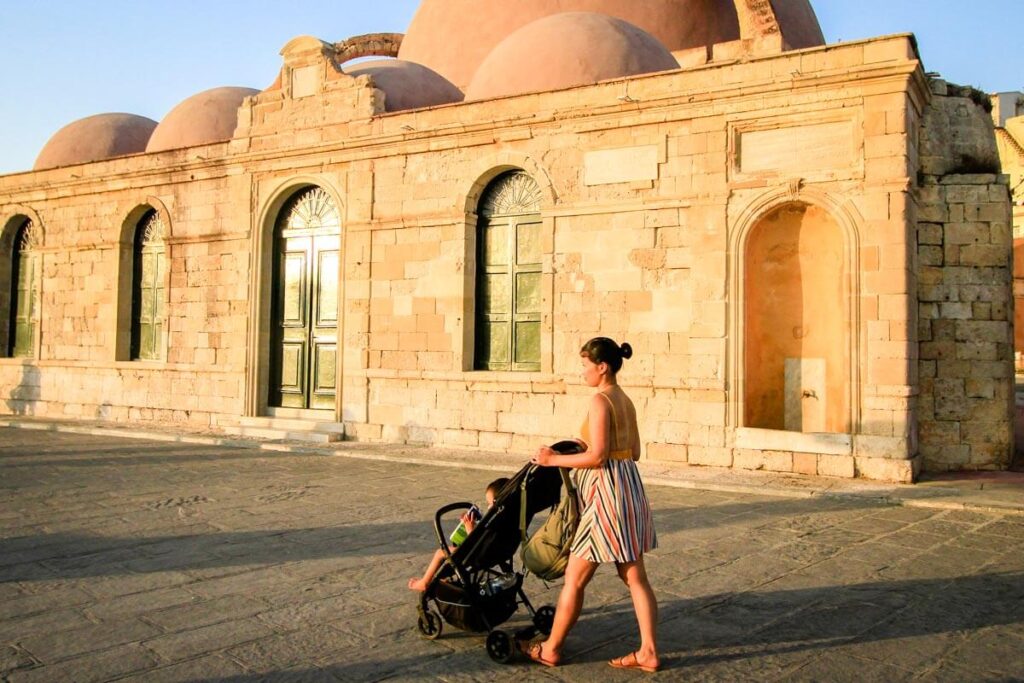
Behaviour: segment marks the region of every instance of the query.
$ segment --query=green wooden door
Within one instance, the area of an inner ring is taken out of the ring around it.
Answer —
[[[17,258],[15,293],[12,309],[13,315],[13,334],[11,355],[15,357],[34,357],[35,337],[34,312],[36,304],[36,295],[35,284],[37,256],[30,251],[22,251]]]
[[[315,189],[303,193],[287,207],[278,229],[274,291],[274,313],[271,358],[271,388],[269,404],[273,407],[334,410],[336,399],[339,306],[340,242],[338,214],[322,190]]]
[[[480,219],[477,235],[476,306],[474,367],[479,370],[504,371],[539,371],[541,351],[542,269],[543,252],[540,207],[540,189],[530,176],[521,171],[513,171],[497,177],[483,193],[479,209]]]
[[[137,232],[134,251],[132,310],[131,359],[155,361],[163,358],[163,331],[166,265],[162,222],[156,212],[151,212],[142,221]]]
[[[476,364],[478,369],[538,371],[540,367],[541,285],[541,250],[540,245],[541,223],[538,215],[497,217],[484,221],[480,235],[478,291]]]
[[[35,312],[38,294],[36,288],[39,266],[39,256],[34,250],[36,236],[32,222],[28,221],[20,230],[15,240],[15,248],[12,269],[13,280],[11,308],[9,354],[14,357],[33,357],[35,353]]]

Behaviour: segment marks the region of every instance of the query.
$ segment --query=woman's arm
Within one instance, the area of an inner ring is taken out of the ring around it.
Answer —
[[[591,442],[585,452],[575,455],[560,455],[545,447],[541,447],[531,461],[541,466],[554,466],[578,469],[587,469],[601,467],[608,458],[609,414],[607,401],[595,394],[591,401],[588,417]]]

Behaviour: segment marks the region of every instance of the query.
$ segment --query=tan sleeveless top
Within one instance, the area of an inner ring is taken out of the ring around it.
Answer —
[[[621,449],[616,447],[620,445],[619,437],[620,433],[618,415],[613,401],[603,392],[598,393],[608,402],[611,413],[612,420],[611,427],[611,442],[609,445],[609,460],[631,460],[633,456],[632,448]],[[589,447],[590,443],[589,422],[589,411],[584,420],[580,432],[582,441],[586,443]]]

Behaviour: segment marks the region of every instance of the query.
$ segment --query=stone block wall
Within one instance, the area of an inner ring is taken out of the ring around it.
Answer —
[[[979,174],[969,175],[926,176],[919,192],[918,246],[920,371],[920,393],[918,400],[920,450],[925,470],[1004,469],[1012,458],[1014,386],[1012,240],[1006,177]]]
[[[187,423],[200,427],[209,426],[217,415],[240,414],[244,391],[245,337],[248,315],[249,240],[248,186],[220,172],[197,180],[192,172],[188,192],[182,192],[181,178],[174,170],[150,175],[147,184],[135,188],[123,181],[125,174],[148,173],[147,161],[136,157],[97,163],[75,192],[52,191],[45,200],[23,202],[37,208],[43,230],[37,358],[0,358],[0,413],[68,418]],[[120,273],[121,252],[134,236],[133,216],[142,216],[142,205],[165,212],[167,286],[164,326],[164,358],[159,361],[132,361],[118,357],[118,348],[127,348],[130,331],[120,323],[119,307],[131,306],[118,282],[132,273]],[[55,184],[77,181],[82,168],[52,170],[48,175]],[[183,161],[183,150],[164,153],[164,160]],[[223,154],[226,145],[213,146]]]
[[[919,446],[924,468],[932,471],[1006,468],[1013,455],[1014,367],[1013,229],[1007,176],[999,175],[999,157],[988,97],[974,89],[931,80],[932,99],[925,112],[920,141],[921,164],[916,195],[919,370],[918,423]]]

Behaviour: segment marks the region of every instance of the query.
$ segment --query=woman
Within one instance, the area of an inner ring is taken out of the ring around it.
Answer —
[[[635,463],[641,455],[635,407],[615,379],[624,361],[633,355],[629,343],[620,346],[610,339],[599,337],[589,341],[581,348],[582,376],[587,385],[598,389],[589,404],[588,415],[582,426],[581,441],[586,448],[585,452],[572,456],[558,455],[545,446],[530,461],[540,466],[573,467],[582,508],[580,523],[574,539],[550,635],[545,641],[530,644],[525,652],[531,659],[546,666],[558,666],[566,636],[577,620],[583,604],[585,589],[600,564],[614,562],[620,577],[629,588],[640,631],[641,643],[639,650],[609,661],[610,666],[653,672],[661,668],[656,643],[657,603],[645,570],[642,554],[657,547],[650,507]]]

